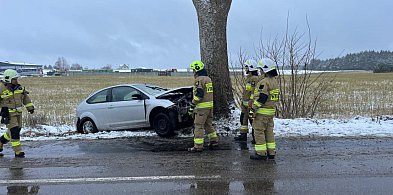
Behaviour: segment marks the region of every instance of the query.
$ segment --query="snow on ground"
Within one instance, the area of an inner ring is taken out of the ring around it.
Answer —
[[[357,117],[350,119],[281,119],[275,118],[275,135],[278,137],[393,137],[393,116],[384,116],[377,120],[365,117]],[[49,126],[43,125],[35,128],[28,127],[22,129],[22,140],[29,140],[33,141],[44,140],[59,140],[82,139],[108,139],[134,137],[149,136],[157,136],[153,130],[121,131],[101,132],[93,134],[82,134],[76,133],[75,127],[66,125],[60,126]],[[224,135],[232,135],[236,134],[239,127],[239,118],[240,112],[238,109],[234,109],[232,113],[233,117],[229,120],[222,120],[215,123],[215,126],[219,134]],[[191,137],[193,134],[182,134],[181,137]],[[5,131],[5,125],[1,129],[1,133]]]

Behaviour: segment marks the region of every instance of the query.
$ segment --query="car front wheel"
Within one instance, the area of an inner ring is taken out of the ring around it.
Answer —
[[[169,115],[163,113],[159,113],[154,117],[153,126],[153,127],[158,135],[162,137],[170,137],[174,135],[174,130],[175,126]]]
[[[81,126],[81,132],[79,133],[87,134],[91,133],[95,133],[98,132],[97,128],[94,122],[90,119],[86,119],[82,121]]]

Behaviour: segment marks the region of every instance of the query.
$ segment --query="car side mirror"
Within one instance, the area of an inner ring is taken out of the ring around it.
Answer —
[[[143,98],[141,94],[133,94],[132,97],[132,99],[137,100],[143,100]]]

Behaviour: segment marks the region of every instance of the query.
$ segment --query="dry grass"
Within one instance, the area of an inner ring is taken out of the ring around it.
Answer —
[[[193,77],[171,77],[127,76],[75,76],[73,77],[35,77],[21,78],[19,82],[27,88],[36,107],[36,112],[33,116],[24,112],[24,124],[31,126],[35,124],[42,124],[55,125],[64,124],[73,125],[75,117],[75,110],[78,103],[91,93],[99,89],[112,85],[128,83],[147,83],[170,88],[193,85]],[[338,73],[333,88],[323,100],[317,112],[317,117],[338,118],[344,117],[346,118],[358,115],[364,116],[393,115],[393,73],[387,74],[359,73]]]
[[[328,97],[325,97],[318,111],[318,117],[325,117],[338,118],[343,117],[347,118],[359,115],[373,117],[383,115],[393,115],[393,73],[382,73],[376,74],[365,72],[359,73],[343,73],[337,74],[332,91],[330,91]]]

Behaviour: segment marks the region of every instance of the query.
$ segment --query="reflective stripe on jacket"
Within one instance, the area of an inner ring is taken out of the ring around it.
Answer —
[[[25,107],[29,110],[34,108],[34,106],[25,88],[19,85],[16,86],[12,89],[8,87],[7,88],[7,84],[3,83],[1,84],[0,85],[0,107],[8,107],[10,113],[21,112],[22,112],[24,107]]]
[[[207,108],[209,109],[213,108],[213,84],[211,78],[207,76],[197,76],[195,79],[193,89],[193,102],[196,106],[197,109]],[[197,96],[197,89],[202,89],[203,91],[203,97],[201,97]]]
[[[279,86],[277,81],[275,77],[267,77],[258,83],[255,89],[254,94],[255,99],[253,104],[253,108],[256,110],[257,114],[261,114],[267,116],[275,116],[276,110],[276,103],[278,102],[279,98]],[[258,101],[262,93],[268,96],[267,101],[263,104],[262,105],[260,101]]]

